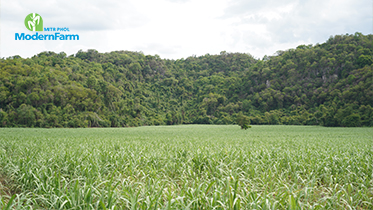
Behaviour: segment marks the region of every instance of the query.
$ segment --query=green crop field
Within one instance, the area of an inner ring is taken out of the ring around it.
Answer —
[[[170,126],[125,128],[55,129],[10,128],[0,130],[0,209],[373,209],[373,128],[330,128],[311,126],[255,126],[245,131],[236,126],[190,125]]]

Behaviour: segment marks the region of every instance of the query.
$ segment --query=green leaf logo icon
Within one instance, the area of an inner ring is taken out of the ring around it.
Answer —
[[[43,20],[41,16],[39,14],[35,13],[29,13],[31,14],[27,15],[24,21],[26,28],[31,31],[43,31]]]

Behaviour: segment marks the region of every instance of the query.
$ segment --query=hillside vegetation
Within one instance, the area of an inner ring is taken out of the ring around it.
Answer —
[[[222,52],[218,55],[193,56],[176,60],[162,59],[157,55],[145,55],[141,52],[119,51],[99,54],[96,50],[80,51],[68,57],[65,53],[44,52],[27,59],[16,56],[0,60],[0,126],[5,127],[115,127],[153,125],[194,124],[234,124],[239,114],[248,116],[252,124],[281,124],[304,125],[345,126],[373,126],[373,67],[372,63],[373,35],[365,35],[357,32],[353,35],[337,35],[321,44],[299,46],[295,49],[279,51],[273,56],[266,56],[262,59],[255,59],[251,54]]]

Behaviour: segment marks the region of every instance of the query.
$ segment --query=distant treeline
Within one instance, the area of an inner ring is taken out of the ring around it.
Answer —
[[[176,60],[162,59],[158,56],[145,55],[141,52],[119,51],[99,54],[96,50],[80,51],[68,57],[65,53],[43,52],[31,58],[23,59],[19,55],[0,60],[0,127],[117,127],[151,125],[196,124],[235,124],[238,115],[247,115],[252,124],[318,125],[329,126],[373,126],[373,67],[372,63],[373,35],[364,35],[356,32],[354,35],[336,35],[322,44],[299,46],[295,49],[279,51],[273,56],[266,56],[262,59],[255,59],[251,54],[222,52],[218,55],[195,56]]]

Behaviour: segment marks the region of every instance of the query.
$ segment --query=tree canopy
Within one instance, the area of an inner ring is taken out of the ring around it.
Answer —
[[[121,51],[106,53],[100,53],[95,50],[81,51],[68,57],[65,53],[43,52],[30,58],[22,58],[16,55],[5,59],[0,59],[0,127],[117,127],[151,125],[196,124],[235,124],[240,112],[253,124],[281,124],[337,126],[373,126],[373,67],[372,63],[373,35],[356,34],[334,35],[324,43],[313,45],[301,45],[296,48],[278,52],[272,56],[265,56],[262,60],[245,53],[228,53],[224,51],[217,55],[192,56],[185,59],[162,59],[157,55],[145,55],[141,52]]]

